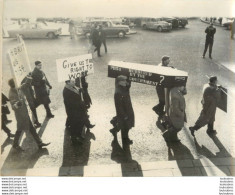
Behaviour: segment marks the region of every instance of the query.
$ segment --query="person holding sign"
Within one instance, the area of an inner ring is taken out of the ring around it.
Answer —
[[[203,98],[201,102],[203,106],[203,108],[201,112],[199,117],[194,126],[190,127],[189,127],[192,136],[195,136],[195,131],[206,125],[208,126],[207,131],[207,133],[209,136],[217,133],[214,129],[215,114],[216,114],[217,101],[219,100],[220,96],[221,87],[219,86],[217,86],[217,77],[215,76],[213,76],[209,78],[209,83],[204,89],[203,94]]]
[[[36,131],[36,130],[32,124],[32,123],[28,114],[28,111],[25,102],[23,94],[20,87],[18,90],[15,86],[15,83],[13,79],[10,79],[8,83],[10,87],[9,95],[9,99],[12,106],[13,111],[14,110],[17,123],[17,131],[16,131],[14,140],[13,144],[13,148],[17,149],[18,150],[23,151],[23,150],[19,145],[19,141],[22,131],[28,129],[31,134],[36,142],[38,146],[40,149],[45,146],[47,146],[51,143],[43,143]]]
[[[159,82],[156,87],[157,94],[159,99],[159,103],[151,109],[153,109],[153,111],[155,111],[158,116],[159,114],[159,118],[162,118],[165,112],[164,113],[165,101],[165,96],[164,87],[161,82]],[[162,62],[157,66],[163,66],[168,67],[168,66],[170,62],[170,57],[168,56],[163,56],[162,58]]]
[[[74,143],[78,142],[82,143],[83,140],[82,135],[82,131],[85,125],[89,128],[93,128],[94,126],[95,125],[91,125],[88,118],[86,106],[82,100],[81,91],[79,85],[80,87],[80,80],[78,77],[75,81],[71,80],[64,81],[66,82],[63,92],[64,103],[67,116],[66,127],[70,128],[72,142]]]
[[[42,104],[43,104],[46,110],[47,116],[49,118],[54,118],[54,116],[51,112],[49,105],[51,101],[49,97],[49,90],[46,88],[52,89],[52,87],[48,81],[45,74],[41,69],[42,69],[42,64],[40,61],[36,61],[35,63],[35,67],[32,73],[32,79],[33,77],[32,84],[34,87],[35,92],[37,101],[38,101],[39,105]]]
[[[116,111],[117,125],[116,125],[118,130],[121,129],[121,133],[122,139],[125,143],[132,144],[133,144],[133,141],[129,139],[128,133],[131,128],[134,127],[135,120],[134,113],[133,109],[129,92],[129,90],[127,78],[126,76],[121,75],[116,78],[115,85],[116,85],[115,90],[114,99]]]

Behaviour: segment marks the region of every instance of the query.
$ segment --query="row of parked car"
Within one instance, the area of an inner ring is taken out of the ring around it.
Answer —
[[[105,19],[105,18],[100,19],[98,18],[90,18],[84,20],[74,21],[73,23],[76,35],[89,37],[90,35],[91,29],[94,24],[101,25],[103,26],[103,30],[105,31],[107,36],[117,36],[122,38],[128,35],[136,33],[137,32],[130,29],[134,26],[140,26],[144,29],[151,29],[156,30],[160,32],[165,31],[169,31],[173,28],[185,27],[188,23],[188,20],[185,18],[130,18],[132,19],[127,18],[119,20],[110,18]],[[9,37],[15,37],[19,34],[24,38],[56,38],[62,33],[61,28],[51,28],[50,25],[47,25],[46,21],[41,19],[36,22],[32,23],[28,21],[25,23],[20,25],[19,29],[8,30]],[[133,23],[136,21],[140,21],[140,23]],[[70,20],[69,24],[72,21]]]

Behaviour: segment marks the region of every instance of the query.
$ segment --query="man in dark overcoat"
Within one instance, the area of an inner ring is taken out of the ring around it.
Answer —
[[[83,141],[82,135],[82,131],[88,119],[86,106],[82,100],[81,93],[79,89],[76,85],[75,81],[70,80],[71,81],[67,80],[63,92],[64,103],[67,116],[67,120],[66,122],[70,129],[72,142],[74,143]],[[78,82],[79,78],[76,82]]]
[[[41,69],[42,69],[42,65],[40,61],[36,61],[35,63],[35,67],[32,73],[32,79],[33,77],[32,84],[34,86],[35,96],[36,94],[36,99],[39,104],[43,104],[46,110],[47,116],[49,118],[53,118],[54,116],[51,112],[49,105],[51,101],[49,97],[49,89],[51,89],[52,89],[52,87],[48,81],[45,74]],[[49,88],[48,90],[47,87]]]
[[[215,116],[216,112],[217,102],[220,97],[220,92],[221,88],[217,86],[217,78],[216,76],[212,76],[209,80],[209,84],[205,86],[203,93],[203,95],[202,104],[203,108],[198,119],[193,127],[189,127],[189,128],[191,132],[192,136],[195,136],[194,132],[206,125],[208,126],[207,130],[207,134],[209,135],[216,134],[216,130],[215,132],[214,127]]]
[[[135,124],[135,120],[134,113],[133,109],[129,92],[129,88],[127,88],[128,81],[126,76],[121,75],[117,77],[115,82],[116,86],[115,90],[114,99],[116,111],[117,123],[118,128],[121,129],[122,140],[127,143],[130,144],[134,143],[133,142],[133,141],[129,139],[129,134],[128,136],[129,131]]]
[[[213,27],[213,23],[211,22],[209,26],[207,27],[205,31],[206,35],[205,47],[204,49],[203,56],[201,57],[205,58],[205,55],[207,51],[207,50],[209,46],[209,58],[212,59],[212,50],[214,39],[214,34],[216,33],[216,29],[217,28]]]
[[[94,53],[96,50],[97,52],[98,57],[101,57],[100,53],[101,41],[101,33],[99,29],[99,26],[95,25],[95,28],[92,34],[92,42],[95,47]]]
[[[17,149],[18,150],[22,150],[22,149],[19,145],[19,141],[21,134],[23,131],[28,129],[39,148],[41,148],[50,144],[51,143],[43,143],[36,131],[36,130],[32,124],[32,123],[28,114],[28,111],[26,106],[24,97],[22,92],[21,89],[17,89],[15,86],[15,83],[13,79],[10,79],[8,83],[10,87],[9,95],[9,99],[13,110],[14,110],[17,123],[17,131],[16,131],[14,140],[13,144],[13,148]]]

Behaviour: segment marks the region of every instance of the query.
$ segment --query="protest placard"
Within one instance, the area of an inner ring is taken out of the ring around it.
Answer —
[[[9,59],[11,64],[11,69],[16,82],[16,86],[20,86],[22,81],[29,72],[31,72],[30,62],[29,61],[27,52],[26,47],[24,41],[20,38],[19,37],[20,43],[18,44],[14,47],[8,50]]]
[[[188,74],[187,72],[175,69],[171,67],[166,67],[153,65],[141,64],[133,63],[118,61],[110,61],[108,65],[108,77],[109,77],[115,78],[120,75],[124,75],[128,77],[129,80],[134,82],[146,84],[155,86],[160,82],[164,87],[169,88],[173,87],[178,86],[186,85]]]
[[[73,80],[76,78],[81,76],[81,73],[87,71],[87,74],[91,74],[94,73],[94,69],[92,61],[92,55],[90,54],[87,54],[79,56],[65,58],[63,59],[58,59],[56,60],[57,68],[58,81],[61,82],[68,80]]]

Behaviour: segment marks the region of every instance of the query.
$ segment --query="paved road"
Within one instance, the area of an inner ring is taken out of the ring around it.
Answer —
[[[220,64],[227,62],[234,62],[234,41],[230,41],[230,33],[222,28],[217,27],[213,52],[213,60],[201,58],[204,47],[206,24],[196,21],[190,21],[188,26],[184,29],[174,30],[170,32],[162,33],[137,29],[137,34],[122,39],[116,38],[107,39],[108,54],[104,54],[104,48],[101,49],[101,58],[94,57],[95,74],[88,77],[90,95],[94,104],[89,112],[92,123],[97,124],[91,132],[87,132],[85,144],[81,147],[73,147],[70,142],[68,133],[65,129],[65,112],[63,103],[62,92],[64,84],[57,82],[56,65],[56,59],[83,54],[87,53],[87,40],[82,38],[73,42],[68,36],[53,40],[42,39],[25,41],[32,66],[37,59],[42,61],[44,70],[53,87],[51,94],[53,113],[57,116],[53,119],[44,120],[45,111],[42,106],[38,109],[40,121],[44,125],[38,132],[45,142],[51,142],[50,146],[42,151],[38,151],[30,136],[22,138],[22,146],[27,151],[21,154],[17,154],[11,148],[12,141],[6,140],[6,136],[3,132],[1,136],[3,165],[1,165],[3,170],[15,168],[19,169],[38,168],[100,164],[109,164],[126,162],[131,159],[140,162],[172,160],[197,159],[203,157],[234,157],[234,149],[232,144],[234,124],[233,98],[234,94],[230,92],[228,101],[228,113],[217,110],[215,127],[219,134],[213,139],[209,138],[205,132],[206,126],[196,133],[197,142],[195,143],[187,128],[195,122],[201,110],[200,102],[202,93],[202,87],[207,81],[206,75],[217,75],[220,83],[232,92],[234,88],[234,75]],[[118,142],[113,140],[113,136],[108,132],[111,127],[109,121],[115,114],[115,110],[113,97],[114,91],[114,79],[107,77],[107,65],[110,60],[118,60],[149,64],[159,64],[162,55],[171,55],[171,65],[178,69],[189,72],[189,77],[187,85],[188,93],[186,97],[188,122],[179,134],[181,143],[168,148],[161,134],[161,130],[156,125],[157,116],[151,109],[158,101],[155,88],[151,86],[133,83],[131,90],[131,96],[136,118],[136,124],[129,134],[135,143],[125,149],[129,152],[123,152],[120,134],[118,138]],[[10,68],[5,55],[7,49],[17,43],[15,39],[3,39],[3,92],[8,93],[7,80],[11,77]],[[15,122],[8,126],[15,132]],[[9,118],[14,119],[13,113]]]

